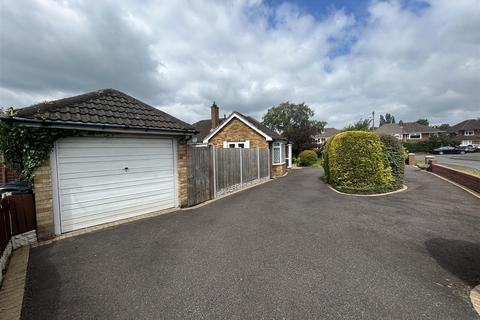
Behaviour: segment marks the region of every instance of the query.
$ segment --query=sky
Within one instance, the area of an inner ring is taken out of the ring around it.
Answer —
[[[392,113],[397,120],[412,121],[425,117],[433,124],[447,123],[454,124],[467,119],[480,117],[480,0],[421,0],[385,1],[349,0],[329,1],[237,0],[190,1],[126,0],[0,0],[0,107],[24,107],[34,103],[66,97],[103,88],[114,88],[122,91],[190,123],[209,117],[209,107],[214,100],[219,106],[221,115],[236,111],[261,119],[268,109],[285,101],[308,104],[315,112],[315,119],[327,121],[327,127],[341,128],[360,119],[369,117],[375,111],[377,124],[379,114]]]

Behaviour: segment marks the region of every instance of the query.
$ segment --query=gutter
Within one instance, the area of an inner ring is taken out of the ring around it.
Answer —
[[[156,134],[186,135],[192,135],[198,133],[195,129],[189,130],[164,128],[166,129],[150,128],[123,125],[102,124],[92,123],[76,123],[61,121],[55,121],[31,119],[12,117],[10,121],[14,122],[21,126],[32,127],[47,127],[61,129],[73,129],[91,131],[116,132],[120,132]],[[9,118],[3,120],[9,121]]]

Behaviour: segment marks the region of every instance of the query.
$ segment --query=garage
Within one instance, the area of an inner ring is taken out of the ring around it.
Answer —
[[[62,233],[173,207],[175,206],[175,186],[174,145],[172,139],[146,138],[72,137],[57,141],[55,151],[56,170],[57,184],[53,183],[56,189],[59,215],[59,222]]]
[[[187,202],[187,142],[197,131],[190,125],[123,92],[113,89],[103,89],[57,100],[42,102],[31,106],[15,110],[15,115],[8,120],[12,124],[41,132],[39,139],[45,140],[41,147],[39,163],[35,168],[33,185],[34,189],[37,233],[38,239],[47,240],[64,233],[176,207],[184,206]],[[47,148],[53,152],[41,153]]]

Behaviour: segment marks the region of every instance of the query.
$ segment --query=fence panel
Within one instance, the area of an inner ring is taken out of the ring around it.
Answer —
[[[11,227],[9,207],[8,198],[3,198],[0,202],[0,256],[3,252],[3,251],[7,245],[12,235],[11,231]]]
[[[215,149],[215,165],[216,189],[218,195],[231,191],[240,187],[241,181],[241,171],[240,160],[241,162],[240,154],[241,150],[237,148],[230,148],[226,149]]]
[[[260,173],[260,178],[266,178],[270,177],[270,171],[269,160],[270,162],[269,154],[269,150],[267,149],[260,149],[259,151]]]
[[[211,148],[197,147],[189,147],[187,151],[188,157],[188,189],[187,193],[188,201],[188,206],[192,206],[203,202],[209,200],[213,197],[212,182],[212,153]]]

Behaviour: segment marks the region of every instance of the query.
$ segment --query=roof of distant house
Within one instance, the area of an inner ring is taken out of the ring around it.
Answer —
[[[195,128],[188,124],[162,111],[124,93],[114,89],[104,89],[58,100],[45,102],[16,110],[14,121],[25,123],[67,127],[93,128],[98,127],[103,129],[110,128],[125,131],[129,129],[147,131],[163,131],[187,133],[196,133]]]
[[[376,133],[383,134],[393,135],[397,134],[420,133],[440,133],[445,131],[428,126],[414,122],[405,122],[401,124],[393,123],[384,124],[375,130]]]
[[[463,121],[453,126],[448,129],[449,132],[457,132],[463,130],[480,130],[480,119],[469,119],[464,121]]]
[[[315,138],[329,138],[334,135],[342,131],[335,128],[324,128],[324,129],[320,134],[316,135],[315,134]]]
[[[219,119],[219,123],[217,127],[212,129],[211,126],[211,119],[200,120],[192,125],[199,133],[195,137],[197,138],[197,142],[201,142],[212,132],[219,128],[226,120],[231,118],[232,115],[237,115],[249,122],[255,128],[269,136],[275,140],[287,140],[283,136],[272,130],[254,118],[250,116],[246,116],[238,112],[234,111],[229,117]]]

